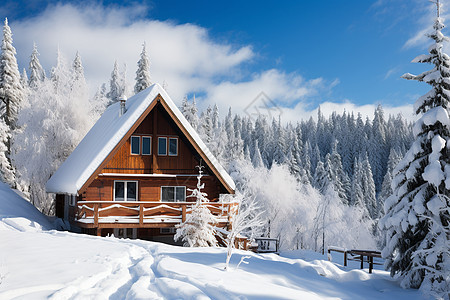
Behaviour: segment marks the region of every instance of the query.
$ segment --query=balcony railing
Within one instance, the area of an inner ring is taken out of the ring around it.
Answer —
[[[193,202],[168,202],[130,201],[78,201],[75,219],[79,224],[85,227],[97,228],[116,227],[151,227],[155,228],[160,227],[170,227],[185,221],[187,216],[192,210]],[[227,226],[230,222],[230,216],[238,207],[238,203],[234,202],[210,202],[205,204],[216,218],[219,226]]]

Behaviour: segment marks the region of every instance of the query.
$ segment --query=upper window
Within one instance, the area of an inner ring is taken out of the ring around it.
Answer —
[[[186,201],[186,187],[184,186],[162,186],[161,189],[161,201],[166,202],[182,202]]]
[[[178,154],[178,139],[176,138],[169,138],[169,155],[172,156],[177,156]]]
[[[143,136],[142,139],[142,155],[151,155],[151,137]]]
[[[167,138],[165,137],[158,137],[158,155],[167,155]]]
[[[114,184],[114,201],[137,201],[137,181],[115,181]]]
[[[132,136],[131,139],[131,154],[135,154],[139,155],[140,153],[140,137],[138,136]]]

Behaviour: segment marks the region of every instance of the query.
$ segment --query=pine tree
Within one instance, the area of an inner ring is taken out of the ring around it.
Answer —
[[[109,100],[106,95],[107,94],[107,90],[106,85],[104,82],[98,89],[94,96],[90,101],[90,109],[89,109],[92,120],[96,120],[102,115],[106,108],[108,104]]]
[[[378,209],[375,190],[375,185],[371,169],[371,167],[367,153],[366,153],[363,160],[361,162],[361,166],[362,176],[361,180],[365,206],[371,218],[374,219],[378,218],[380,216],[380,212]]]
[[[332,183],[335,190],[343,202],[343,203],[348,204],[349,200],[351,187],[350,180],[348,176],[343,169],[342,163],[341,161],[341,157],[337,151],[337,140],[334,143],[332,152],[327,154],[325,160],[325,169]]]
[[[259,148],[258,144],[258,140],[256,140],[255,143],[254,152],[252,160],[252,163],[255,169],[256,168],[264,167],[264,165]]]
[[[215,237],[215,230],[213,226],[217,221],[215,217],[207,207],[208,200],[206,193],[201,190],[204,188],[204,182],[202,185],[201,180],[203,176],[203,166],[198,166],[199,170],[199,174],[197,177],[197,185],[196,189],[187,189],[192,192],[190,196],[196,199],[196,201],[192,208],[191,213],[187,215],[185,222],[176,226],[177,230],[173,240],[177,241],[180,240],[184,242],[184,247],[204,247],[215,246],[217,245],[217,241]]]
[[[26,93],[25,91],[28,87],[28,76],[26,71],[24,67],[21,75],[20,82],[23,88],[24,92],[24,98],[26,98]]]
[[[82,65],[81,57],[78,51],[77,50],[75,58],[73,62],[72,69],[72,80],[75,81],[85,81],[84,74],[84,69]]]
[[[109,91],[106,96],[108,97],[109,101],[109,105],[113,104],[113,103],[117,102],[120,97],[124,96],[125,88],[123,84],[123,81],[119,72],[117,61],[115,61],[113,70],[111,74],[110,84],[110,88]]]
[[[144,42],[142,51],[140,55],[140,58],[137,64],[138,68],[136,72],[136,83],[134,87],[134,90],[135,94],[136,94],[145,89],[149,87],[152,83],[151,84],[150,69],[150,64],[146,50],[146,43]]]
[[[318,161],[316,169],[314,175],[314,187],[320,191],[321,193],[325,193],[327,186],[330,182],[330,178],[328,173],[325,169],[324,163],[322,161]]]
[[[38,56],[40,55],[37,49],[37,46],[34,42],[33,49],[30,59],[29,67],[30,75],[29,79],[28,84],[32,89],[36,89],[38,85],[39,84],[44,80],[45,76],[45,72],[43,68],[40,63]]]
[[[273,152],[273,157],[272,159],[273,163],[282,164],[287,161],[286,160],[286,144],[285,131],[281,124],[281,118],[279,117],[278,123],[274,121],[273,123],[274,141],[275,148]]]
[[[67,65],[67,61],[61,52],[59,48],[57,50],[57,61],[56,66],[51,68],[51,80],[53,84],[56,94],[65,96],[70,94],[72,88],[66,83],[69,82],[69,78],[71,77],[69,69]]]
[[[0,62],[0,114],[8,127],[14,130],[23,97],[23,88],[20,82],[20,75],[16,58],[16,50],[12,44],[13,42],[11,29],[8,25],[8,21],[5,17],[3,32],[3,39],[1,47]],[[7,142],[8,152],[10,151],[9,141]]]
[[[350,204],[354,206],[358,206],[362,208],[365,208],[364,201],[364,195],[362,185],[362,177],[363,177],[361,164],[357,158],[356,157],[353,166],[352,186],[351,193],[351,199]]]
[[[410,80],[415,80],[427,83],[433,87],[429,92],[417,100],[414,107],[417,115],[422,116],[415,122],[414,129],[415,141],[395,170],[396,174],[393,181],[394,194],[385,201],[385,215],[380,222],[380,227],[386,231],[386,245],[382,253],[386,260],[386,267],[390,269],[392,275],[400,278],[402,287],[430,289],[438,293],[442,292],[441,297],[448,297],[449,286],[450,262],[449,250],[450,246],[450,210],[450,153],[449,149],[450,129],[449,107],[450,103],[450,57],[443,52],[443,43],[449,40],[441,32],[444,27],[442,20],[439,16],[439,2],[437,2],[438,8],[438,16],[433,25],[433,32],[427,35],[435,41],[429,48],[429,54],[417,56],[412,62],[433,64],[434,68],[419,75],[406,74],[401,77]]]
[[[6,146],[10,139],[9,129],[4,120],[0,118],[0,168],[1,172],[0,175],[0,180],[14,188],[16,179],[15,176],[15,171],[11,165],[10,161],[7,156],[8,150]]]

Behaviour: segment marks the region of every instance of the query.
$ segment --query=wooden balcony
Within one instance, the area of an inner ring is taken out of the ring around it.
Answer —
[[[185,221],[187,216],[192,210],[193,202],[159,202],[137,201],[133,202],[127,201],[78,201],[75,214],[75,221],[78,226],[85,228],[155,228],[172,227]],[[214,226],[223,227],[228,227],[230,224],[230,213],[234,212],[238,207],[238,203],[234,202],[230,203],[218,202],[210,202],[206,204],[208,208],[216,217],[219,222]]]

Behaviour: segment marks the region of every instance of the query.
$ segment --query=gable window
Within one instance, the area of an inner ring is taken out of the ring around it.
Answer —
[[[151,137],[143,136],[142,139],[142,155],[151,155]]]
[[[178,139],[176,138],[169,138],[169,156],[177,156],[178,154]]]
[[[167,138],[165,137],[158,137],[158,155],[167,155]]]
[[[161,201],[164,202],[182,202],[186,201],[186,187],[184,186],[162,186],[161,189]]]
[[[137,201],[137,181],[114,181],[114,201]]]
[[[135,154],[139,155],[140,153],[140,137],[138,136],[131,136],[131,154]]]

